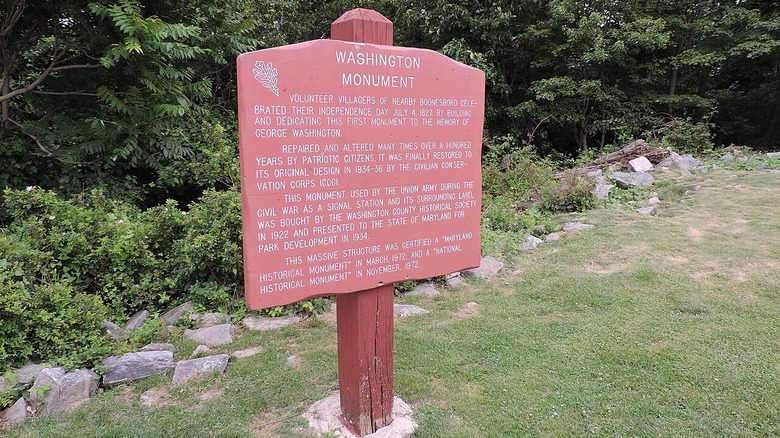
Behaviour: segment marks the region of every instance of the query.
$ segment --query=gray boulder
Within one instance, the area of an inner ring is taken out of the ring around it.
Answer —
[[[175,352],[175,345],[168,343],[151,343],[141,348],[140,351],[144,352],[153,351],[166,351]]]
[[[524,251],[528,251],[536,249],[539,245],[543,243],[543,240],[538,238],[534,236],[529,235],[524,242],[520,243],[520,250]]]
[[[653,168],[653,164],[644,156],[639,157],[629,161],[629,165],[633,171],[638,172],[645,172],[650,170]]]
[[[564,224],[563,231],[578,231],[589,230],[595,228],[595,225],[578,222],[568,222]]]
[[[233,328],[232,324],[221,324],[210,327],[198,329],[184,330],[183,335],[188,338],[211,347],[227,344],[233,342]]]
[[[417,285],[410,291],[405,294],[407,296],[424,296],[431,297],[439,295],[440,293],[434,284],[430,282],[426,282]]]
[[[0,412],[0,423],[4,422],[12,426],[20,424],[27,418],[28,414],[29,403],[23,398],[19,398],[12,406],[4,411]]]
[[[455,287],[460,286],[466,284],[460,272],[456,272],[454,273],[450,273],[445,276],[445,282],[447,286],[451,287]]]
[[[176,324],[187,312],[191,312],[194,308],[194,302],[188,301],[173,308],[167,311],[160,316],[161,320],[168,324]]]
[[[174,367],[173,353],[169,351],[142,351],[129,353],[119,356],[113,356],[108,358],[103,362],[106,372],[103,377],[103,385],[108,386],[121,384],[152,376],[164,374]]]
[[[242,319],[242,324],[249,329],[259,331],[266,331],[280,329],[296,323],[301,321],[300,317],[295,316],[289,317],[279,317],[273,318],[254,315],[248,315]]]
[[[193,322],[193,326],[196,328],[205,328],[212,327],[218,325],[231,323],[231,319],[230,316],[222,313],[205,313],[198,316]]]
[[[429,311],[418,306],[405,304],[394,304],[394,316],[400,318],[411,316],[420,315],[429,313]]]
[[[143,310],[134,314],[127,322],[122,330],[123,334],[128,334],[141,327],[149,317],[149,311]]]
[[[463,271],[462,274],[468,277],[475,277],[483,279],[489,279],[495,277],[505,265],[502,262],[490,256],[486,256],[481,259],[480,267]]]
[[[216,373],[224,373],[228,363],[229,357],[227,353],[195,359],[179,361],[176,365],[172,382],[175,384],[182,383],[205,374]]]
[[[767,158],[772,159],[776,158],[780,158],[780,152],[770,152],[772,153],[767,153],[766,156]]]
[[[645,215],[655,216],[656,214],[656,207],[654,206],[647,206],[649,207],[644,207],[636,209],[636,212],[640,214]]]
[[[660,199],[656,196],[654,196],[647,200],[648,205],[653,206],[659,205],[661,203]]]
[[[559,240],[562,238],[562,234],[559,232],[555,232],[551,233],[546,236],[545,237],[544,241],[548,243],[550,242],[554,242]]]
[[[39,413],[45,415],[65,412],[76,408],[85,403],[96,390],[100,379],[98,375],[91,370],[83,369],[76,370],[66,373],[62,367],[46,368],[40,371],[30,391],[31,395],[31,404]],[[38,390],[43,391],[41,395]],[[46,387],[50,388],[44,391]]]
[[[651,185],[655,182],[655,177],[644,172],[614,172],[612,176],[618,187],[625,189],[635,187],[647,187]]]
[[[101,325],[105,333],[115,340],[121,340],[125,338],[122,329],[116,324],[110,321],[102,321]]]

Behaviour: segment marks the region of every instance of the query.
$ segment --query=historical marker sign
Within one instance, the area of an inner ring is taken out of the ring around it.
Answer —
[[[246,298],[249,308],[258,309],[291,303],[313,297],[359,291],[399,281],[426,278],[480,265],[481,141],[484,116],[484,73],[429,50],[325,40],[319,40],[243,54],[238,58],[239,113]]]

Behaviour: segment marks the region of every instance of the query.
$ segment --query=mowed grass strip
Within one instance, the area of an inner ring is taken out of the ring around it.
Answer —
[[[662,202],[656,217],[640,216],[631,209],[605,209],[560,219],[586,221],[597,225],[595,230],[580,232],[516,257],[499,277],[488,282],[475,281],[432,298],[400,298],[402,302],[419,304],[432,313],[396,320],[396,392],[414,407],[420,426],[415,437],[598,436],[780,436],[780,174],[768,172],[719,172],[663,182],[658,189]],[[265,351],[247,359],[232,359],[226,374],[176,387],[159,378],[103,392],[80,411],[63,416],[33,420],[11,434],[25,436],[234,436],[289,437],[308,436],[298,415],[316,400],[337,389],[335,324],[314,320],[271,334],[245,333],[227,352],[261,344]],[[152,406],[141,405],[139,395],[150,389],[162,391],[164,401]],[[291,367],[286,359],[294,353],[301,363]]]

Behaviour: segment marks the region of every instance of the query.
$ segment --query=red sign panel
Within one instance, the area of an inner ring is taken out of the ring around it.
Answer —
[[[251,310],[266,308],[320,296],[359,291],[394,282],[432,277],[480,265],[481,144],[484,115],[484,73],[433,51],[328,40],[319,40],[243,54],[238,59],[239,119],[246,301]]]

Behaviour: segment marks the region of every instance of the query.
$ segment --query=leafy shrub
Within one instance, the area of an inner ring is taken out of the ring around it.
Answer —
[[[176,266],[177,285],[190,293],[197,303],[207,307],[223,307],[227,304],[241,299],[243,295],[243,269],[241,207],[240,193],[236,190],[224,191],[208,190],[197,203],[192,204],[183,221],[184,232],[181,238],[173,244],[177,258],[173,262]]]
[[[65,281],[51,283],[52,278],[45,272],[38,276],[28,275],[27,272],[34,271],[47,256],[10,237],[0,235],[0,278],[0,369],[8,369],[31,360],[54,361],[63,366],[72,367],[101,360],[110,350],[109,342],[101,332],[101,323],[105,320],[107,311],[99,297],[78,292]]]
[[[556,185],[547,187],[547,189],[543,195],[542,205],[545,210],[554,213],[559,213],[579,211],[583,211],[592,208],[596,203],[596,198],[593,183],[588,179],[580,175],[573,171],[566,171],[561,177]]]
[[[26,271],[27,276],[51,275],[78,291],[98,296],[109,305],[113,316],[123,316],[144,308],[156,309],[158,298],[171,288],[173,282],[164,276],[162,261],[149,245],[149,236],[154,234],[152,224],[143,221],[137,209],[125,203],[109,199],[98,189],[69,200],[62,200],[53,192],[32,188],[26,191],[5,190],[4,204],[13,220],[8,229],[21,241],[42,252],[47,256],[39,271]]]
[[[706,123],[694,123],[689,120],[675,119],[664,125],[660,128],[648,134],[648,141],[654,146],[665,148],[668,147],[679,153],[686,153],[699,155],[711,152],[714,146],[712,135],[710,128]]]

